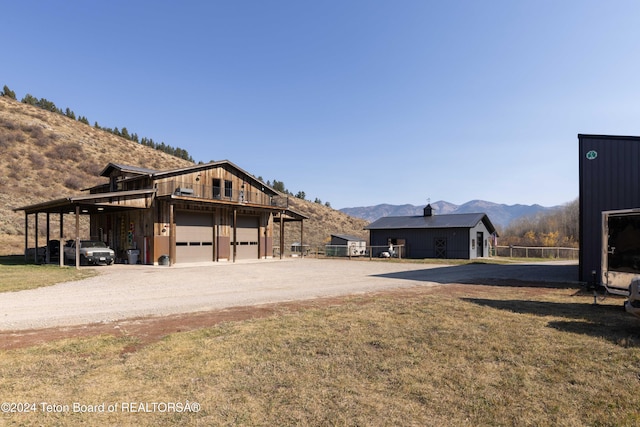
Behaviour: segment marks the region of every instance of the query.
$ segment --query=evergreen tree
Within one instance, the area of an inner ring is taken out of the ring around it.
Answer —
[[[285,193],[287,192],[284,183],[281,181],[273,180],[272,188],[277,191],[280,192]]]
[[[44,98],[42,98],[37,101],[35,105],[45,110],[62,114],[62,111],[56,107],[55,103]]]
[[[14,91],[10,90],[7,85],[4,85],[2,93],[0,93],[0,95],[5,96],[7,97],[15,100],[16,99],[16,95]]]
[[[33,97],[31,94],[27,93],[20,102],[30,105],[36,106],[38,102],[37,98]]]

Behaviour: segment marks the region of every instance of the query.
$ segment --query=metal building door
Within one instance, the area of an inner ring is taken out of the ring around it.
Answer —
[[[434,242],[435,250],[435,257],[438,258],[444,259],[446,258],[447,248],[447,242],[446,238],[436,238]]]

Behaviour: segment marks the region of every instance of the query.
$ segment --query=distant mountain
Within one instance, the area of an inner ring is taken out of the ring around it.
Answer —
[[[530,205],[508,205],[479,200],[472,200],[461,205],[457,205],[444,201],[430,203],[436,214],[486,213],[493,224],[499,227],[506,227],[514,219],[525,216],[531,216],[557,209],[557,207],[544,207],[538,204]],[[339,210],[351,216],[364,219],[372,222],[382,217],[391,216],[405,216],[422,215],[425,205],[416,206],[411,204],[399,205],[382,204],[374,206],[345,208]]]

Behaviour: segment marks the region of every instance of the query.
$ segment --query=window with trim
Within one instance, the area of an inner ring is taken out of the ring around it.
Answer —
[[[216,199],[220,199],[221,197],[221,180],[218,178],[214,178],[213,181],[213,198]]]
[[[225,190],[225,194],[224,194],[226,198],[232,198],[232,192],[233,194],[232,187],[232,181],[228,180],[225,180],[224,182]]]

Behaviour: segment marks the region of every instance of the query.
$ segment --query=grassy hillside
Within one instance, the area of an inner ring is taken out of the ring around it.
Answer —
[[[24,214],[13,212],[14,208],[81,193],[81,189],[105,182],[106,179],[98,176],[102,169],[110,162],[161,170],[188,166],[192,163],[60,115],[5,97],[0,96],[0,195],[0,255],[22,253],[24,244]],[[305,221],[305,243],[320,244],[332,233],[362,233],[362,228],[366,223],[324,206],[292,198],[292,208],[310,217],[310,221]],[[299,241],[299,230],[290,238],[288,232],[298,226],[289,225],[286,234],[287,242]],[[41,234],[45,232],[45,219],[43,214],[39,222]],[[57,226],[53,217],[52,227],[57,238]],[[212,152],[210,158],[219,158]]]
[[[311,250],[315,250],[318,247],[323,246],[329,242],[331,234],[346,234],[361,237],[368,240],[368,232],[363,229],[369,222],[365,220],[349,216],[341,212],[320,204],[300,199],[293,197],[289,197],[289,208],[310,218],[304,221],[303,228],[303,234],[304,244],[308,244]],[[290,248],[291,244],[295,242],[300,242],[301,232],[299,223],[295,222],[285,224],[285,249]],[[279,246],[279,225],[275,223],[274,230],[274,245]]]

